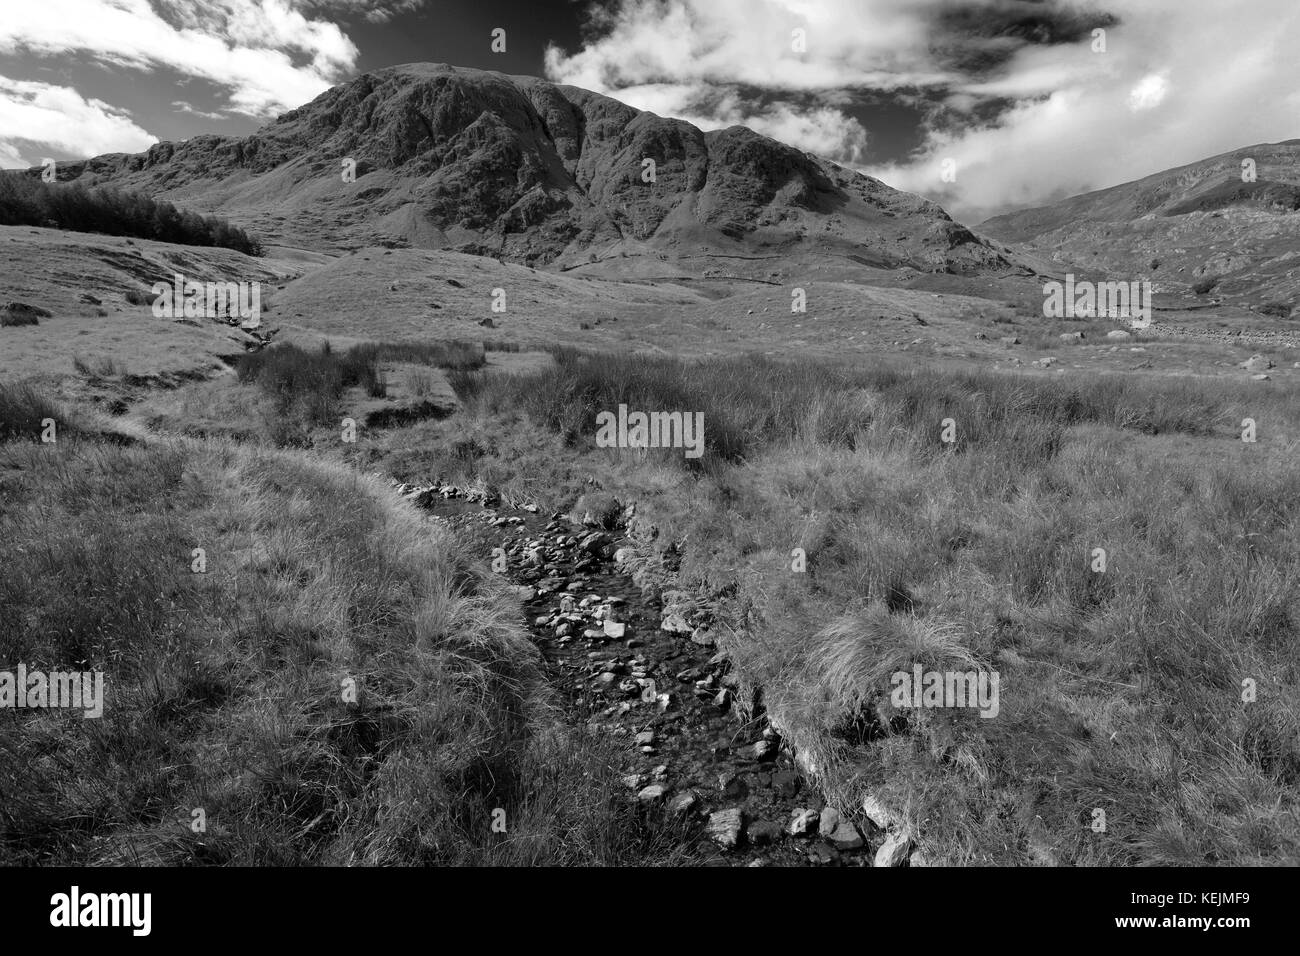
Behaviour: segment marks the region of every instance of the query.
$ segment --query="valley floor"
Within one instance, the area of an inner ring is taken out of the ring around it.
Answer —
[[[920,368],[905,356],[863,365],[752,357],[687,360],[560,349],[547,354],[394,343],[326,352],[279,345],[236,361],[232,373],[167,389],[99,369],[61,386],[62,406],[10,384],[0,400],[4,647],[29,665],[106,671],[111,689],[104,719],[16,710],[0,746],[0,850],[20,862],[622,863],[733,860],[958,864],[1265,864],[1300,860],[1297,658],[1297,393],[1285,383],[1073,374],[1067,377]],[[596,447],[595,414],[618,407],[704,414],[705,454]],[[923,671],[998,675],[995,711],[897,704],[894,674]],[[481,529],[424,518],[374,474],[422,487],[452,485],[501,510]],[[607,534],[588,565],[548,564],[548,553],[594,530]],[[612,597],[641,608],[610,635],[590,615]],[[589,602],[578,633],[561,645],[568,585]],[[53,418],[59,440],[41,443],[42,421]],[[568,517],[531,528],[531,511]]]
[[[391,249],[242,261],[237,253],[5,226],[5,299],[41,308],[0,329],[0,666],[104,671],[110,690],[103,719],[50,711],[0,710],[0,859],[14,862],[596,864],[727,862],[937,864],[1256,864],[1300,862],[1299,544],[1300,371],[1285,322],[1235,315],[1167,314],[1156,329],[1121,338],[1106,321],[1044,323],[1026,283],[915,275],[857,283],[830,267],[809,282],[809,313],[793,316],[786,287],[681,274],[659,282],[531,270],[453,254]],[[229,276],[251,269],[265,281],[271,348],[227,323],[159,321],[140,297],[156,275]],[[597,447],[597,415],[619,408],[703,415],[704,452]],[[996,675],[996,708],[913,706],[898,702],[896,674]],[[388,481],[460,491],[404,501]],[[488,292],[507,276],[511,307],[493,318]],[[490,522],[446,518],[467,495]],[[589,555],[574,551],[593,532],[609,536]],[[569,586],[586,607],[564,610]]]

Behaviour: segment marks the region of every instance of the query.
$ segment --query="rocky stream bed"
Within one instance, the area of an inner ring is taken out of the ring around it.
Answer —
[[[627,799],[642,802],[648,811],[681,816],[699,862],[723,865],[899,865],[908,859],[909,842],[868,823],[863,827],[827,806],[803,778],[777,734],[761,716],[747,719],[735,696],[740,686],[704,626],[695,626],[637,585],[616,559],[620,545],[618,534],[554,514],[502,506],[480,493],[441,484],[418,486],[397,484],[398,493],[435,518],[456,525],[480,523],[489,529],[494,567],[519,590],[530,634],[542,653],[550,677],[571,721],[584,723],[625,743]]]

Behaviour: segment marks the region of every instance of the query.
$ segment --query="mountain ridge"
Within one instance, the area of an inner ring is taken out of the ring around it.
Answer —
[[[1152,281],[1158,291],[1213,293],[1223,301],[1255,308],[1293,306],[1300,301],[1300,138],[1244,147],[1106,188],[1073,196],[1056,203],[992,217],[975,227],[984,235],[1055,261],[1062,272],[1071,269]],[[1242,170],[1246,159],[1254,162],[1254,179],[1248,182]]]
[[[936,204],[738,126],[705,132],[682,120],[666,119],[590,91],[533,78],[434,64],[408,64],[368,73],[333,88],[246,137],[199,136],[180,143],[160,143],[139,154],[109,154],[62,166],[59,179],[136,188],[228,218],[277,243],[333,252],[376,243],[469,252],[532,265],[572,268],[607,258],[767,252],[785,255],[854,254],[891,266],[963,274],[1015,267],[1006,250],[975,235]],[[356,182],[344,183],[340,164],[355,160]],[[654,160],[652,182],[643,181],[646,160]]]

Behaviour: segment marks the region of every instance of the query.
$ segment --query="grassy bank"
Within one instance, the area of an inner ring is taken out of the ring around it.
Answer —
[[[665,861],[682,851],[660,827],[639,817],[623,796],[616,743],[564,728],[558,721],[513,596],[464,542],[396,501],[387,489],[349,469],[299,453],[191,439],[124,446],[77,436],[76,424],[34,392],[0,387],[0,649],[0,669],[103,671],[105,679],[104,717],[86,720],[79,711],[0,710],[0,861],[9,863],[306,864],[604,864]],[[38,423],[47,416],[61,421],[58,443],[40,444]]]

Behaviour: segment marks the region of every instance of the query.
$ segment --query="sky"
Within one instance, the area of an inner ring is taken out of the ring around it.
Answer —
[[[115,152],[139,152],[154,143],[208,133],[242,136],[348,78],[391,65],[419,60],[534,75],[606,93],[633,105],[710,129],[740,124],[937,201],[964,222],[1116,184],[1245,146],[1300,137],[1300,2],[1292,0],[221,0],[0,0],[0,167],[17,167]],[[505,30],[505,52],[493,51],[493,30]]]

